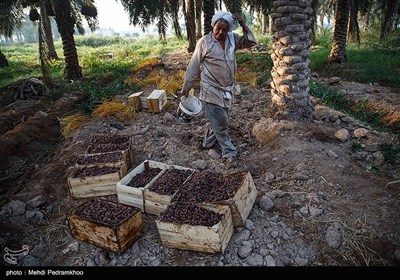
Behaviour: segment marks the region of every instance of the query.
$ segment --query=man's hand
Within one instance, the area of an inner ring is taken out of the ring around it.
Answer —
[[[242,16],[240,15],[242,14],[236,13],[235,13],[232,15],[234,20],[237,21],[241,26],[242,24],[243,22],[244,24],[244,20]]]
[[[242,28],[244,32],[249,32],[250,30],[246,24],[244,19],[243,18],[241,14],[237,13],[236,13],[232,15],[235,21],[236,20]]]
[[[188,97],[189,93],[189,90],[186,90],[182,89],[181,91],[181,95],[185,95],[183,96]]]

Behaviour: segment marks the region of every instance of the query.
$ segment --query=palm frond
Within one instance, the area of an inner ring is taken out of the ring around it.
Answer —
[[[11,37],[14,30],[22,27],[22,19],[24,15],[22,7],[21,1],[9,0],[2,0],[0,3],[0,34],[1,34],[7,37]]]

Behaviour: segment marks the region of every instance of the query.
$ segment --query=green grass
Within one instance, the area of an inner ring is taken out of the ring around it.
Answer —
[[[377,83],[384,86],[400,87],[400,52],[395,50],[388,50],[384,52],[380,50],[360,48],[361,49],[351,48],[347,50],[348,63],[341,65],[328,65],[327,60],[330,50],[328,49],[321,49],[312,53],[310,66],[311,70],[325,76],[337,76],[347,80],[356,81],[364,83]]]
[[[310,95],[320,98],[322,103],[327,106],[334,109],[345,113],[368,124],[372,127],[378,130],[390,132],[391,128],[386,125],[382,120],[383,113],[375,111],[371,112],[368,108],[368,100],[363,100],[360,102],[355,103],[350,100],[336,91],[321,85],[315,82],[310,84]]]
[[[316,41],[317,49],[311,53],[310,59],[311,61],[310,66],[311,70],[323,76],[337,76],[343,79],[365,83],[377,83],[383,86],[400,87],[400,34],[391,35],[385,42],[379,42],[379,29],[371,29],[361,34],[361,46],[359,47],[354,44],[348,44],[346,49],[347,59],[347,63],[340,65],[328,65],[328,56],[331,50],[333,37],[332,30],[324,30],[317,35]]]

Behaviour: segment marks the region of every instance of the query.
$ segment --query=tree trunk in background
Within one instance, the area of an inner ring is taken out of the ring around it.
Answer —
[[[313,109],[313,105],[309,96],[309,78],[310,74],[309,63],[310,46],[311,42],[310,37],[311,32],[313,11],[311,7],[311,1],[307,1],[290,0],[288,1],[272,1],[271,16],[273,20],[272,52],[271,57],[273,61],[273,66],[271,72],[273,80],[271,83],[271,93],[272,97],[268,113],[274,119],[305,120],[310,120]]]
[[[82,71],[79,63],[73,32],[74,34],[74,26],[75,22],[71,14],[71,10],[70,1],[62,0],[55,0],[57,3],[55,12],[56,16],[55,21],[56,19],[58,30],[62,39],[63,48],[65,59],[65,77],[69,80],[77,80],[82,78]]]
[[[323,30],[324,28],[324,23],[325,11],[323,10],[321,10],[321,12],[319,16],[320,26],[320,30]]]
[[[381,28],[380,41],[384,41],[391,30],[394,24],[395,20],[395,14],[399,8],[398,4],[399,6],[398,0],[386,0],[388,1],[384,1],[384,5],[382,10],[383,12],[383,19],[381,23]]]
[[[196,17],[196,39],[198,39],[202,37],[202,24],[201,20],[202,4],[202,0],[195,0],[195,5],[196,5],[195,9]]]
[[[312,4],[313,14],[311,21],[312,19],[312,26],[311,39],[312,43],[310,44],[314,45],[316,40],[317,24],[317,9],[319,5],[319,0],[312,0]]]
[[[180,39],[182,39],[183,38],[182,33],[181,27],[180,27],[178,19],[180,17],[178,16],[179,12],[178,10],[173,10],[173,24],[175,35]],[[177,7],[178,9],[180,8],[178,7]]]
[[[55,49],[53,37],[51,27],[50,19],[47,12],[45,4],[43,3],[44,4],[40,4],[41,12],[40,11],[41,17],[41,19],[43,27],[45,33],[45,37],[48,53],[48,58],[51,59],[58,59],[58,56]],[[44,14],[45,12],[45,16],[41,16]],[[42,0],[41,3],[43,2]],[[44,10],[43,12],[41,11]]]
[[[3,53],[2,53],[0,49],[0,68],[4,68],[9,66],[8,60],[7,59]]]
[[[261,34],[267,34],[268,22],[268,15],[267,15],[263,12],[261,10],[260,14],[261,12]]]
[[[273,33],[272,26],[273,28],[273,19],[270,14],[268,18],[269,18],[269,34],[272,35]]]
[[[214,0],[203,0],[203,6],[204,20],[203,25],[204,35],[205,35],[212,31],[211,21],[214,14]]]
[[[358,21],[359,4],[359,0],[350,0],[350,12],[348,28],[348,38],[349,42],[356,43],[358,44],[356,45],[360,45],[360,31]]]
[[[338,0],[337,9],[335,15],[334,33],[332,49],[328,57],[328,63],[330,64],[339,63],[343,63],[347,62],[346,47],[346,42],[348,21],[349,17],[348,0]]]
[[[43,81],[48,88],[54,88],[54,82],[51,76],[50,70],[49,59],[49,52],[47,44],[45,25],[44,21],[49,21],[46,10],[44,1],[40,1],[39,6],[40,4],[40,15],[38,27],[39,41],[39,55],[42,75],[43,77]],[[53,40],[50,41],[53,42]],[[54,43],[53,46],[54,49]]]
[[[188,29],[187,27],[189,44],[187,51],[189,52],[193,52],[195,48],[196,42],[196,34],[195,17],[195,13],[194,0],[187,0],[187,5],[188,25]]]

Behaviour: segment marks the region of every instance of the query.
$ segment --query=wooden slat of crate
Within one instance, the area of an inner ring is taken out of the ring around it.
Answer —
[[[129,186],[128,185],[132,178],[141,173],[145,170],[145,164],[148,164],[149,168],[153,168],[168,169],[169,165],[159,162],[148,160],[146,160],[131,171],[116,184],[116,190],[119,202],[128,205],[134,206],[140,208],[145,213],[145,208],[143,192],[143,188],[137,188]],[[151,183],[157,176],[150,182]]]
[[[159,194],[148,189],[154,184],[155,179],[145,187],[143,192],[144,196],[145,212],[150,214],[157,215],[161,214],[167,207],[169,204],[172,198],[172,196]],[[188,168],[184,167],[175,165],[173,165],[169,167],[172,168],[183,170],[195,170]],[[158,178],[162,176],[166,170],[165,170],[160,174],[159,174]]]
[[[161,243],[166,246],[180,249],[197,251],[209,253],[223,253],[225,250],[233,233],[234,228],[233,228],[231,212],[229,206],[219,205],[215,205],[211,207],[204,205],[200,205],[203,207],[212,210],[217,211],[223,215],[222,220],[212,227],[202,226],[195,226],[187,224],[178,224],[163,222],[156,220],[157,228],[159,232]]]
[[[140,238],[143,232],[143,228],[142,219],[140,211],[136,211],[132,216],[127,219],[118,227],[108,226],[98,222],[84,219],[72,213],[68,218],[69,223],[72,234],[76,239],[84,241],[118,253],[122,253],[132,245],[136,240]]]
[[[218,204],[229,205],[232,213],[233,223],[235,227],[240,227],[244,226],[246,220],[254,204],[255,200],[257,196],[257,190],[251,175],[250,172],[244,172],[244,179],[240,187],[234,196],[234,197],[228,200],[216,202]]]
[[[146,109],[148,109],[147,102],[147,97],[151,94],[149,93],[144,92],[139,96],[141,108]]]
[[[99,196],[108,195],[116,195],[116,184],[120,179],[120,175],[117,171],[116,173],[112,173],[108,174],[93,176],[89,176],[77,178],[69,177],[68,182],[69,190],[72,198],[83,198]]]

